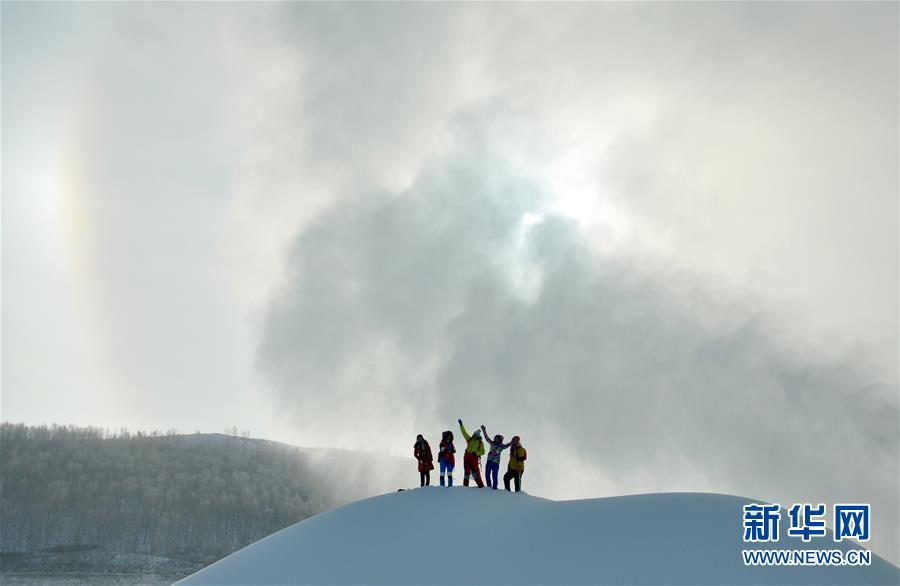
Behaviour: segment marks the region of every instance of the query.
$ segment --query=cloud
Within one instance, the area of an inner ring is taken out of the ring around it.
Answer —
[[[594,223],[600,245],[644,249],[700,271],[713,272],[786,308],[784,316],[813,340],[826,336],[864,346],[890,378],[897,379],[897,261],[893,253],[898,225],[895,123],[897,86],[886,82],[897,72],[896,32],[890,24],[897,9],[887,5],[623,5],[561,6],[355,7],[288,6],[238,38],[255,67],[248,81],[250,99],[232,118],[253,121],[265,110],[268,122],[240,130],[252,154],[239,165],[244,185],[236,198],[236,217],[247,218],[249,209],[265,209],[264,230],[255,225],[249,243],[275,231],[280,238],[266,240],[265,275],[251,281],[268,283],[283,245],[304,223],[335,199],[371,188],[401,191],[418,175],[428,156],[448,150],[459,113],[490,107],[518,121],[518,132],[504,141],[508,156],[538,160],[559,198]],[[859,196],[867,205],[851,204]]]

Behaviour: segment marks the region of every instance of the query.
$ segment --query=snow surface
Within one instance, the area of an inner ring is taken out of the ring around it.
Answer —
[[[571,501],[552,501],[520,493],[482,489],[429,487],[374,497],[317,515],[269,536],[184,579],[177,584],[207,585],[294,584],[823,584],[900,584],[900,570],[875,554],[869,567],[749,567],[743,565],[742,506],[753,501],[735,496],[694,493],[663,493]],[[858,546],[834,542],[830,533],[807,544],[785,534],[787,519],[782,517],[781,541],[767,547],[787,549],[850,549]]]

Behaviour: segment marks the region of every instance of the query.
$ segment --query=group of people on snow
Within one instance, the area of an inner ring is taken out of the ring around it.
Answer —
[[[502,452],[511,447],[507,471],[503,477],[505,489],[510,492],[512,481],[516,492],[520,491],[527,453],[522,444],[519,436],[514,436],[508,444],[503,442],[504,437],[498,434],[491,438],[483,424],[470,435],[460,418],[458,424],[466,445],[463,458],[464,472],[463,486],[469,486],[470,477],[474,477],[475,482],[480,489],[485,486],[480,470],[480,459],[485,453],[485,441],[490,445],[485,466],[485,478],[489,487],[495,490],[498,488],[498,477]],[[447,486],[453,487],[453,473],[456,452],[453,433],[449,430],[443,432],[437,458],[440,471],[440,485],[445,487],[445,474],[447,478]],[[434,459],[430,445],[420,433],[414,445],[414,455],[418,463],[418,469],[420,476],[420,486],[430,486],[430,472],[434,467]]]

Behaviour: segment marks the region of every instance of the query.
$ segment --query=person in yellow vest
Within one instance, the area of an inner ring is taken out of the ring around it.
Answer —
[[[464,475],[463,486],[469,486],[469,481],[470,475],[474,476],[476,483],[480,489],[484,486],[480,471],[480,458],[485,451],[480,429],[476,429],[472,435],[469,435],[465,428],[461,419],[458,420],[461,432],[467,444],[464,456]]]
[[[519,436],[514,436],[511,441],[510,456],[507,471],[503,478],[506,491],[510,491],[510,481],[514,479],[515,489],[516,493],[521,491],[521,481],[525,466],[525,461],[527,457],[527,452],[521,443]]]

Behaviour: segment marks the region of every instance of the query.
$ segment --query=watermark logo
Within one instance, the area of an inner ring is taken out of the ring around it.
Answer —
[[[865,549],[837,550],[809,549],[786,549],[782,550],[766,549],[742,550],[744,565],[773,566],[815,565],[822,566],[871,565],[871,552]],[[743,506],[743,542],[760,544],[779,542],[780,532],[781,506],[777,504],[753,503]],[[795,503],[786,510],[790,525],[786,532],[788,537],[798,538],[803,543],[810,543],[816,538],[821,538],[827,535],[825,518],[827,506],[823,503]],[[864,542],[870,540],[870,504],[840,503],[833,505],[834,541],[839,542],[846,539]]]

